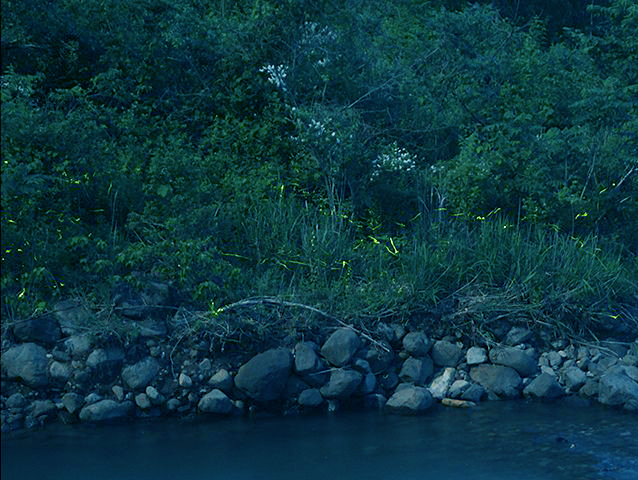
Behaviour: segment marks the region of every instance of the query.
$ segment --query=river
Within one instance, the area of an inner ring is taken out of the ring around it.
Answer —
[[[1,445],[1,480],[153,479],[319,480],[347,479],[456,480],[601,479],[638,480],[638,415],[596,405],[585,407],[564,403],[547,404],[522,401],[486,402],[473,409],[457,409],[438,406],[419,417],[405,417],[366,412],[345,412],[333,415],[217,419],[213,418],[190,422],[174,419],[140,420],[124,424],[93,427],[82,425],[52,425],[40,431],[3,434]]]

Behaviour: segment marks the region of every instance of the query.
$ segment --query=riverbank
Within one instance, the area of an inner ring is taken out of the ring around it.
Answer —
[[[250,415],[265,411],[286,414],[313,412],[333,412],[343,409],[372,409],[405,414],[421,414],[438,402],[446,406],[470,408],[483,401],[524,397],[551,400],[570,395],[582,402],[596,402],[638,412],[638,338],[610,339],[593,345],[558,339],[548,342],[527,326],[513,325],[500,336],[469,339],[461,335],[439,335],[398,324],[378,323],[373,332],[332,321],[313,331],[282,335],[267,343],[226,346],[210,333],[198,334],[186,310],[170,313],[128,305],[117,307],[134,334],[124,337],[118,330],[87,331],[87,318],[94,314],[76,300],[62,302],[53,313],[13,323],[3,334],[1,416],[2,432],[39,427],[53,422],[76,423],[97,423],[145,417],[217,415]]]

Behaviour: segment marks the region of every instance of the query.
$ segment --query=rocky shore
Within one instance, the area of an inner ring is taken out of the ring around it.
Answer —
[[[280,345],[260,352],[244,352],[243,359],[212,351],[200,342],[183,337],[175,341],[173,316],[159,317],[133,309],[129,314],[139,333],[133,341],[92,334],[81,329],[90,313],[78,302],[66,301],[54,313],[14,323],[3,335],[2,358],[1,428],[3,432],[40,426],[58,420],[66,423],[120,421],[137,417],[216,415],[248,415],[266,411],[282,413],[333,412],[341,409],[364,408],[404,414],[424,413],[436,402],[453,407],[473,407],[480,401],[524,397],[549,401],[570,395],[582,402],[596,402],[638,412],[638,339],[634,338],[583,345],[561,340],[544,345],[528,327],[514,326],[496,340],[479,342],[453,336],[434,338],[422,330],[407,331],[403,325],[379,324],[375,332],[365,332],[343,325],[329,329],[313,341],[289,337]]]

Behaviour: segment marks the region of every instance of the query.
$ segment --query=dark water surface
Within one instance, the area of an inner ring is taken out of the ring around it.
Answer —
[[[518,402],[486,402],[471,410],[436,407],[422,417],[402,417],[371,413],[344,413],[309,417],[209,419],[192,423],[159,419],[98,427],[76,426],[51,426],[42,431],[2,435],[1,446],[1,480],[148,479],[275,479],[279,480],[386,479],[488,479],[492,480],[563,479],[638,479],[638,415],[597,406],[577,407],[566,405]]]

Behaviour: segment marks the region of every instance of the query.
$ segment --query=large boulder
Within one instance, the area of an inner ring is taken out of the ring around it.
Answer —
[[[313,386],[320,386],[326,383],[328,376],[325,363],[321,358],[317,352],[318,348],[314,342],[300,342],[296,344],[294,351],[294,370],[304,381]]]
[[[411,332],[406,335],[403,339],[403,349],[411,355],[417,357],[421,357],[426,355],[429,353],[432,346],[432,343],[428,336],[422,332]]]
[[[511,398],[519,396],[520,387],[522,382],[520,375],[512,368],[500,365],[489,365],[483,364],[469,370],[471,379],[481,385],[487,392],[493,396]]]
[[[234,406],[230,398],[222,391],[218,389],[213,389],[212,391],[204,395],[200,400],[198,404],[198,410],[205,413],[209,413],[225,415],[231,413],[234,407]]]
[[[523,391],[524,396],[547,399],[553,399],[565,395],[565,392],[555,377],[547,373],[542,373],[531,382]]]
[[[150,383],[160,371],[160,364],[154,357],[147,357],[134,364],[126,367],[122,371],[122,380],[127,384],[130,389],[135,390],[143,389],[150,384]]]
[[[134,407],[133,402],[127,401],[120,403],[114,400],[107,399],[85,406],[80,412],[79,417],[81,421],[88,422],[103,422],[112,421],[124,418],[130,415]]]
[[[448,367],[456,367],[463,355],[461,347],[455,343],[444,340],[439,340],[433,344],[431,353],[434,364],[439,366]]]
[[[457,370],[451,367],[447,367],[433,380],[429,388],[430,392],[434,398],[440,400],[447,396],[447,392],[455,378],[456,371]]]
[[[252,358],[240,368],[234,380],[236,387],[245,393],[254,400],[261,402],[266,402],[279,399],[286,386],[293,362],[291,353],[287,350],[281,348],[277,349],[272,349],[257,355]]]
[[[521,376],[526,377],[534,375],[538,370],[537,360],[533,354],[531,354],[524,350],[512,347],[495,347],[490,350],[489,355],[490,360],[495,364],[501,365],[515,369]]]
[[[562,380],[565,385],[570,391],[575,392],[579,390],[587,381],[587,377],[586,373],[576,366],[571,366],[563,370],[561,376]]]
[[[363,375],[359,372],[354,370],[336,369],[331,372],[330,378],[327,384],[320,388],[320,392],[323,397],[329,399],[344,399],[349,397],[357,390],[363,379]]]
[[[86,361],[86,365],[90,368],[92,375],[99,380],[109,380],[119,374],[122,367],[125,355],[122,349],[115,347],[108,348],[99,348],[90,353]]]
[[[389,411],[401,414],[418,414],[423,412],[432,406],[433,400],[431,395],[427,388],[415,386],[405,386],[397,389],[387,402],[385,406]]]
[[[355,354],[361,345],[359,337],[355,331],[349,328],[339,328],[331,335],[321,348],[321,353],[329,363],[337,367],[341,367],[346,365],[351,362]]]
[[[611,370],[600,377],[598,399],[599,402],[607,405],[623,405],[627,408],[634,410],[638,409],[638,383],[627,375],[621,368]]]
[[[40,316],[17,321],[13,327],[13,333],[16,338],[23,342],[33,342],[44,345],[53,345],[63,336],[57,321],[52,315],[45,314]]]
[[[469,366],[478,365],[487,362],[487,353],[485,348],[474,346],[468,349],[466,353],[466,362]]]
[[[399,376],[402,382],[418,385],[424,385],[427,380],[434,373],[433,360],[428,356],[421,358],[410,357],[405,360],[400,371]]]
[[[1,356],[2,371],[11,379],[21,379],[23,383],[33,388],[45,387],[49,384],[47,374],[48,360],[46,356],[46,352],[44,348],[34,343],[25,343],[10,348],[5,352]]]

